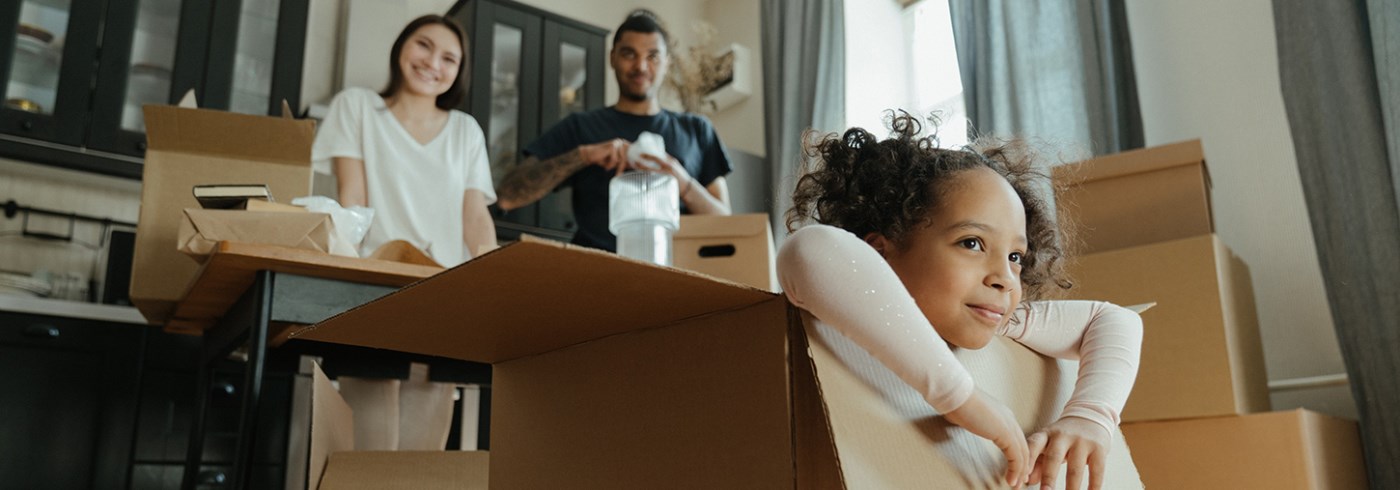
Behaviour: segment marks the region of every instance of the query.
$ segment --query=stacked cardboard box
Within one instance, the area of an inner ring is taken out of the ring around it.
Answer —
[[[1123,413],[1123,430],[1148,488],[1353,488],[1344,482],[1364,481],[1355,423],[1325,418],[1310,412],[1269,413],[1268,389],[1249,269],[1215,233],[1210,197],[1210,181],[1200,141],[1190,141],[1113,155],[1055,168],[1059,216],[1081,256],[1070,262],[1073,298],[1102,300],[1124,305],[1157,302],[1159,306],[1143,314],[1145,327],[1140,373]],[[1315,478],[1248,478],[1242,487],[1221,475],[1280,475],[1275,463],[1286,460],[1309,467],[1301,473]],[[1247,458],[1230,453],[1229,447],[1270,455]],[[1276,432],[1266,439],[1260,434],[1265,426]],[[1310,456],[1289,459],[1294,453]]]

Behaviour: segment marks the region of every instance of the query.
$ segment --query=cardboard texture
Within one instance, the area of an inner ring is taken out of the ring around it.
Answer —
[[[319,488],[330,455],[337,452],[353,450],[355,446],[352,411],[349,406],[339,395],[324,372],[316,365],[313,372],[311,404],[311,440],[309,444],[308,479],[308,489]]]
[[[337,255],[353,257],[357,256],[353,248],[343,241],[335,230],[329,214],[321,213],[265,211],[217,210],[186,208],[177,235],[178,250],[199,262],[204,262],[221,241],[262,244],[310,250]]]
[[[768,291],[778,291],[775,266],[775,252],[768,215],[759,213],[727,216],[695,215],[681,216],[679,229],[672,238],[673,263],[675,267],[703,273]]]
[[[1181,489],[1202,489],[1206,488],[1343,490],[1368,488],[1357,423],[1298,408],[1292,411],[1197,419],[1123,424],[1122,429],[1134,451],[1134,457],[1148,488]]]
[[[1080,253],[1086,254],[1206,234],[1214,232],[1210,198],[1211,185],[1199,139],[1184,142],[1136,150],[1057,167],[1052,172],[1058,188],[1056,198],[1060,220],[1068,227]]]
[[[1259,330],[1248,267],[1213,234],[1081,256],[1067,269],[1076,286],[1068,292],[1071,297],[1109,301],[1117,304],[1158,303],[1157,307],[1143,314],[1144,336],[1140,370],[1134,388],[1122,414],[1123,422],[1243,414],[1269,410],[1269,398]]]
[[[981,488],[1002,465],[989,443],[922,419],[877,419],[894,412],[877,398],[850,409],[842,401],[862,395],[839,375],[844,368],[815,348],[809,355],[801,315],[781,295],[569,245],[524,239],[294,334],[302,338],[493,363],[490,473],[492,488],[873,488],[871,473],[894,472],[887,481],[919,481],[922,488]],[[1040,363],[1016,361],[1030,371],[1001,369],[998,380],[1013,383],[1004,393],[1030,389],[1022,404],[1037,406],[1023,422],[1032,426],[1052,416],[1045,408],[1069,395],[1068,383],[1038,389],[1055,363],[1036,356]],[[1137,482],[1126,448],[1115,447],[1115,481]],[[978,366],[1000,366],[1008,351],[992,349]],[[901,436],[877,441],[861,431],[872,428]],[[891,469],[886,461],[920,454]]]
[[[332,455],[326,469],[326,475],[321,484],[323,490],[488,490],[488,476],[489,454],[484,451],[378,451],[368,452],[356,451],[352,452],[338,452]]]
[[[194,184],[265,183],[276,201],[287,202],[311,192],[310,150],[314,137],[313,121],[254,116],[217,111],[151,105],[144,108],[148,142],[142,180],[142,193],[130,287],[131,300],[152,324],[163,324],[200,266],[182,256],[175,246],[183,209],[199,207],[191,191]]]

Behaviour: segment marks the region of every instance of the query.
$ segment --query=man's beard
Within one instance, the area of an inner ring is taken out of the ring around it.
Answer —
[[[618,76],[617,83],[618,83],[620,96],[632,102],[647,102],[652,97],[650,91],[633,92],[626,89],[626,85],[624,82],[624,78]]]

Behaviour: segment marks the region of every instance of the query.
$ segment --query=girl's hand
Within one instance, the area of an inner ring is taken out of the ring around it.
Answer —
[[[1006,483],[1014,487],[1022,486],[1027,480],[1031,458],[1024,433],[1010,410],[1004,405],[980,390],[976,390],[971,397],[960,407],[944,415],[947,420],[969,431],[994,443],[1004,454],[1007,460]]]
[[[1067,465],[1067,489],[1080,489],[1086,465],[1089,471],[1089,489],[1096,490],[1101,488],[1106,459],[1112,435],[1107,433],[1103,427],[1087,419],[1072,416],[1062,418],[1027,438],[1034,467],[1030,474],[1029,484],[1041,484],[1041,490],[1051,489],[1057,479],[1061,464]]]

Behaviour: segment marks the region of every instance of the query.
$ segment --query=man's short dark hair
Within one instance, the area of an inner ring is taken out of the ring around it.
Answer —
[[[663,39],[661,44],[666,45],[671,39],[668,33],[657,15],[652,11],[645,9],[638,9],[631,12],[620,26],[616,29],[613,41],[613,45],[615,46],[624,32],[636,32],[644,34],[659,33]]]

